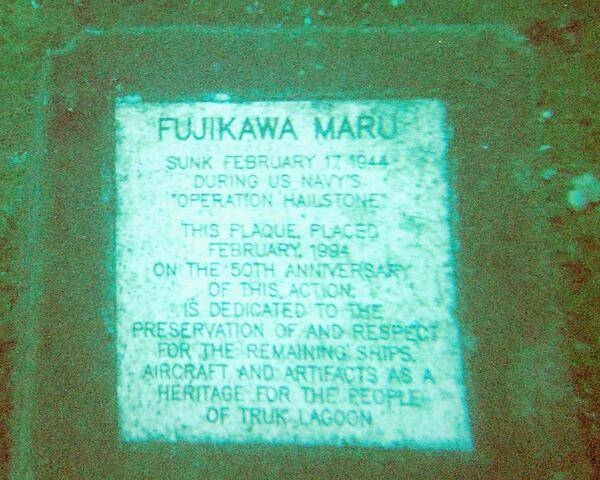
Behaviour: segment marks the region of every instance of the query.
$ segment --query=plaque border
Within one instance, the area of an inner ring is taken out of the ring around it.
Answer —
[[[215,478],[284,476],[288,478],[327,478],[336,476],[387,478],[542,478],[557,470],[581,478],[588,472],[579,435],[560,331],[563,319],[554,306],[551,268],[545,256],[543,227],[531,215],[531,200],[519,188],[516,175],[534,155],[535,130],[532,52],[525,39],[502,25],[359,28],[256,28],[169,27],[84,31],[65,46],[46,55],[38,104],[34,155],[27,169],[27,219],[23,224],[23,253],[20,265],[24,288],[15,316],[17,342],[14,381],[13,457],[10,478]],[[119,442],[116,385],[114,258],[114,119],[114,97],[140,94],[144,101],[202,100],[222,92],[231,94],[231,101],[274,100],[369,100],[435,98],[443,100],[454,135],[448,154],[449,176],[454,195],[452,232],[456,237],[457,312],[463,351],[463,365],[475,452],[440,452],[361,447],[324,447],[221,444],[123,444]]]

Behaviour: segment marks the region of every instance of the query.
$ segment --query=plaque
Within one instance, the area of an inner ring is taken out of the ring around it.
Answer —
[[[116,160],[117,203],[116,250],[118,358],[118,394],[121,436],[126,442],[148,440],[352,445],[469,450],[471,442],[455,310],[456,294],[451,226],[452,198],[446,163],[449,135],[444,104],[440,100],[378,101],[324,101],[144,103],[135,97],[118,98],[115,111],[117,137]]]

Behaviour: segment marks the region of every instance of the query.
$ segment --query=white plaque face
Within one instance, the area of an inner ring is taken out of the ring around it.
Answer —
[[[444,105],[436,100],[150,104],[123,99],[116,104],[117,243],[116,248],[118,356],[118,397],[122,440],[378,446],[418,449],[470,450],[472,445],[461,362],[458,326],[454,312],[456,298],[450,227],[450,195],[446,169],[447,134]]]

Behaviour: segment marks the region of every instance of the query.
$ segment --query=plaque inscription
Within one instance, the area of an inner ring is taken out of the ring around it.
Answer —
[[[438,100],[220,103],[216,102],[152,103],[122,99],[116,103],[116,169],[117,203],[116,238],[118,397],[122,440],[352,445],[460,450],[472,449],[455,306],[454,270],[450,224],[450,195],[446,169],[447,131],[444,106]]]

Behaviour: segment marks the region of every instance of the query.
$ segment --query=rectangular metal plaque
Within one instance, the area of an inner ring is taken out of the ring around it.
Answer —
[[[118,205],[116,231],[118,362],[118,395],[121,435],[125,441],[241,442],[342,445],[346,444],[423,449],[471,450],[471,439],[456,316],[450,189],[446,169],[446,154],[449,138],[443,102],[435,100],[377,101],[144,103],[128,96],[116,104],[117,147],[116,170]]]

